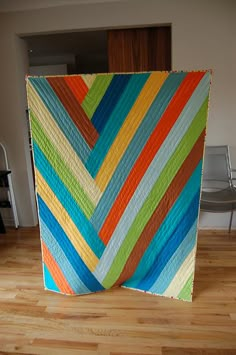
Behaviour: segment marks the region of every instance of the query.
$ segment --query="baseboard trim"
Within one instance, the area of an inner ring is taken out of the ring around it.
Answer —
[[[236,229],[232,229],[230,233],[229,234],[228,229],[203,229],[199,228],[199,230],[198,230],[201,235],[211,235],[209,234],[216,235],[227,235],[231,236],[236,235]]]

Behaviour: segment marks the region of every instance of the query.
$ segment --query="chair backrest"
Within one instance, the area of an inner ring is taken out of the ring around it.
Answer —
[[[232,182],[231,164],[230,160],[229,149],[230,148],[226,145],[222,146],[206,146],[205,149],[204,160],[203,179],[202,188],[206,190],[217,190],[226,188],[231,186]]]

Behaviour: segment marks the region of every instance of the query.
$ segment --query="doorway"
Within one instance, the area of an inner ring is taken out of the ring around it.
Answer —
[[[171,26],[158,26],[152,27],[108,30],[86,31],[30,36],[24,37],[28,47],[29,62],[30,68],[29,75],[55,75],[89,73],[124,72],[150,71],[153,70],[171,70]]]

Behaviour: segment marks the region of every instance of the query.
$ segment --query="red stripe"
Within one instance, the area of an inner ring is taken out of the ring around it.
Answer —
[[[99,233],[100,237],[106,245],[109,241],[123,213],[139,184],[142,178],[156,154],[172,128],[189,99],[205,73],[205,72],[188,73],[187,75],[179,87],[166,110],[152,133],[143,150],[133,167],[128,177],[110,211]]]
[[[75,75],[71,75],[73,76],[65,76],[64,79],[72,92],[77,99],[80,104],[82,104],[83,101],[87,94],[89,89],[88,88],[81,76]]]

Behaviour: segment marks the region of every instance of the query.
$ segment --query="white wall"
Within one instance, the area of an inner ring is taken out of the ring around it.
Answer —
[[[207,144],[229,144],[236,151],[236,121],[235,117],[236,107],[236,102],[234,98],[236,73],[235,64],[236,54],[235,35],[236,27],[235,20],[236,2],[232,0],[132,0],[98,4],[71,5],[31,11],[25,11],[0,15],[0,46],[1,50],[0,85],[0,141],[3,140],[7,144],[14,173],[14,181],[17,192],[17,203],[20,210],[20,225],[30,225],[35,223],[34,202],[32,195],[32,179],[29,167],[30,161],[27,149],[27,136],[25,120],[25,102],[21,101],[24,95],[23,70],[20,57],[23,53],[19,50],[20,42],[15,34],[25,35],[30,34],[63,31],[73,31],[79,29],[89,29],[163,24],[172,24],[172,55],[173,69],[182,69],[186,70],[212,68],[214,72],[211,94],[210,114],[207,137]],[[209,223],[209,217],[203,216],[200,221],[202,226],[215,227],[214,221]],[[226,217],[217,215],[218,227],[223,228],[228,222]],[[236,152],[234,158],[234,164],[236,167]],[[236,223],[234,219],[234,228]]]

